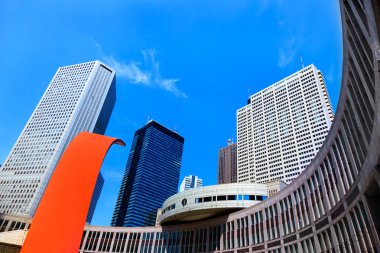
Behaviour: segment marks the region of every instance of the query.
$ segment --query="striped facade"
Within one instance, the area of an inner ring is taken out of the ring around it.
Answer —
[[[321,149],[305,171],[288,186],[276,195],[254,206],[226,216],[201,222],[178,225],[137,228],[95,227],[89,226],[85,228],[80,253],[99,252],[226,252],[230,253],[257,252],[380,252],[380,147],[380,88],[379,71],[380,51],[378,34],[380,27],[380,0],[341,0],[341,6],[344,48],[342,84],[340,98],[333,125]]]
[[[243,182],[264,183],[279,179],[289,184],[304,171],[322,146],[332,124],[334,116],[326,86],[321,72],[312,64],[250,96],[247,105],[237,110],[237,182]]]
[[[61,156],[70,142],[79,132],[86,131],[104,134],[116,99],[116,84],[115,71],[99,61],[94,61],[59,68],[5,161],[0,170],[0,212],[9,214],[33,216],[49,181]]]

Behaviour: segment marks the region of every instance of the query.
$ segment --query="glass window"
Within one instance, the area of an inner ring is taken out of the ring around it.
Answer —
[[[236,195],[228,195],[228,200],[236,200]]]
[[[224,195],[220,196],[217,196],[217,200],[220,201],[226,200],[226,196]]]
[[[204,197],[204,202],[211,202],[211,197]]]

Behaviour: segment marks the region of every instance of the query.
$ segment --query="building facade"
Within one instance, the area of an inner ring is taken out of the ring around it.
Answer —
[[[232,142],[230,139],[228,142],[228,146],[220,149],[218,153],[218,184],[233,183],[237,182],[237,144]]]
[[[340,0],[343,35],[343,71],[340,97],[334,122],[326,139],[319,152],[303,173],[284,189],[272,197],[253,206],[229,215],[204,221],[178,225],[134,228],[86,226],[79,252],[112,252],[116,253],[129,252],[202,252],[240,253],[245,252],[271,253],[286,252],[380,252],[380,217],[379,213],[380,185],[380,124],[378,120],[380,116],[380,76],[378,71],[380,59],[379,49],[380,7],[377,0]],[[5,232],[29,227],[29,221],[23,221],[18,217],[9,217],[2,215],[0,219],[0,236]],[[0,241],[0,246],[9,246],[6,241]]]
[[[131,227],[140,226],[152,226],[155,224],[157,209],[161,207],[164,201],[173,194],[177,193],[184,141],[183,137],[161,125],[155,121],[151,120],[143,127],[135,132],[134,138],[120,189],[111,224],[113,226],[127,226]]]
[[[104,184],[104,179],[101,173],[99,173],[96,183],[94,191],[92,197],[86,220],[86,223],[89,224],[91,223],[96,207],[101,194],[102,189]]]
[[[380,217],[379,213],[380,185],[380,124],[378,120],[380,116],[380,76],[378,71],[380,59],[379,39],[380,23],[380,3],[376,0],[340,0],[342,20],[343,44],[343,69],[340,96],[333,124],[320,150],[304,171],[284,189],[272,197],[253,206],[226,216],[188,224],[142,228],[128,228],[86,227],[80,252],[138,252],[142,251],[153,252],[222,252],[226,253],[239,252],[267,252],[271,253],[286,252],[380,252]]]
[[[191,189],[196,188],[202,187],[202,179],[197,176],[189,175],[190,176],[185,176],[180,186],[180,192]]]
[[[322,74],[314,65],[310,65],[255,94],[250,97],[247,105],[237,111],[237,182],[255,182],[262,183],[274,180],[282,180],[288,183],[294,180],[307,166],[319,150],[331,126],[333,118],[333,112]]]
[[[5,213],[33,216],[56,165],[69,142],[81,131],[88,131],[103,134],[105,130],[115,102],[116,95],[115,72],[99,61],[85,63],[59,68],[26,125],[0,170],[0,212]]]

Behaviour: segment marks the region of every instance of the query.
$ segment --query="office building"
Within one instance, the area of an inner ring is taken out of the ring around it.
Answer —
[[[111,224],[113,226],[124,226],[128,227],[141,226],[151,226],[155,224],[157,209],[161,207],[164,201],[173,194],[177,193],[184,140],[184,138],[155,121],[151,120],[143,127],[135,132],[125,171],[120,189]]]
[[[303,173],[284,189],[260,203],[223,217],[210,219],[200,222],[190,222],[186,224],[137,228],[127,228],[86,226],[79,252],[151,252],[271,252],[380,252],[380,216],[379,212],[380,186],[379,166],[380,148],[380,129],[378,120],[380,115],[379,101],[375,100],[380,91],[380,78],[377,47],[371,47],[372,43],[379,44],[380,20],[375,18],[380,10],[371,8],[378,2],[367,0],[360,1],[348,0],[340,0],[341,7],[343,40],[343,70],[340,97],[334,122],[326,139],[319,152]],[[21,229],[29,227],[30,221],[22,218],[4,215],[0,223],[0,236],[0,246],[5,248],[10,247],[20,248],[26,232]],[[10,236],[12,232],[20,234],[20,240],[10,245]]]
[[[190,176],[185,176],[180,186],[180,192],[194,188],[197,188],[202,187],[202,179],[197,176],[189,175]]]
[[[101,194],[102,188],[104,184],[104,179],[101,173],[99,173],[96,183],[94,191],[92,197],[86,220],[86,223],[89,224],[91,223],[96,207]]]
[[[322,74],[314,65],[310,65],[255,94],[250,97],[247,105],[237,111],[237,182],[252,182],[263,183],[279,179],[288,183],[294,180],[307,166],[321,147],[333,121],[333,112]]]
[[[219,148],[218,157],[218,184],[235,183],[237,182],[237,145],[230,139],[228,140],[228,144],[227,146],[220,149]]]
[[[0,173],[0,212],[10,214],[19,214],[33,216],[56,165],[69,142],[81,131],[88,131],[103,134],[105,130],[115,102],[116,89],[115,84],[115,72],[99,61],[85,63],[59,68],[8,156],[2,166]]]

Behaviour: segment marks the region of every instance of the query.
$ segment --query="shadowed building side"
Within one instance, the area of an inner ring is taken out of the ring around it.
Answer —
[[[237,182],[237,144],[232,142],[232,140],[228,140],[228,146],[219,149],[218,156],[218,184],[235,183]]]
[[[128,226],[132,227],[139,226],[154,226],[156,219],[157,209],[161,207],[164,201],[169,197],[177,192],[180,172],[184,138],[172,131],[156,122],[151,120],[142,128],[136,131],[129,155],[113,216],[111,226]]]
[[[92,220],[96,207],[101,194],[102,189],[104,184],[104,179],[101,173],[99,172],[94,191],[92,197],[90,206],[86,220],[86,222],[90,225]]]

